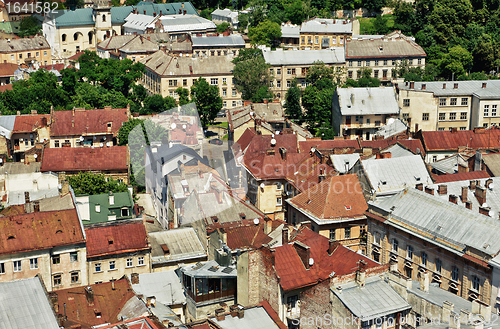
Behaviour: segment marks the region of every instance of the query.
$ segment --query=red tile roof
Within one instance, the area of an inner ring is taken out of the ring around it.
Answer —
[[[87,257],[95,257],[99,256],[131,252],[149,249],[147,234],[143,222],[133,222],[121,223],[117,222],[110,225],[89,227],[85,229],[87,237]]]
[[[55,111],[53,114],[51,128],[51,136],[74,136],[112,133],[115,137],[124,122],[128,121],[127,109],[123,108],[121,109],[106,109],[84,110],[79,109],[74,111]],[[111,123],[111,127],[108,131],[108,123]]]
[[[0,88],[0,92],[3,92],[7,90],[13,90],[13,84],[4,84],[6,85],[1,85]]]
[[[253,138],[256,134],[255,133],[255,129],[253,128],[247,128],[237,141],[232,145],[235,154],[238,154],[239,152],[243,152],[248,146],[251,142]]]
[[[60,71],[64,69],[65,67],[66,66],[62,63],[58,63],[60,64],[46,65],[40,66],[40,69],[44,69],[48,71],[52,70],[53,69],[57,71]]]
[[[120,328],[127,329],[161,329],[165,326],[158,324],[158,320],[153,320],[147,317],[140,317],[138,318],[131,319],[111,324],[103,327],[98,327],[101,329],[107,329],[105,328],[112,329]]]
[[[449,182],[478,179],[488,178],[490,177],[486,171],[470,171],[472,172],[459,173],[451,174],[437,175],[433,175],[434,182],[437,184]]]
[[[43,127],[42,118],[44,118],[48,121],[50,119],[50,115],[17,115],[15,121],[13,131],[13,133],[25,133],[32,132],[39,128]]]
[[[75,60],[75,61],[79,59],[80,56],[84,54],[84,53],[85,52],[82,51],[78,52],[74,55],[68,58],[70,60]]]
[[[81,324],[84,329],[94,326],[118,321],[118,316],[126,302],[132,298],[136,298],[128,280],[122,279],[114,282],[114,291],[112,282],[90,285],[93,292],[93,303],[87,302],[85,287],[82,286],[73,288],[60,290],[50,293],[50,295],[57,295],[58,314],[64,315],[65,311],[68,321],[64,323],[66,328],[70,324]],[[100,317],[96,317],[97,313],[100,313]]]
[[[425,147],[426,151],[457,151],[459,147],[468,147],[474,149],[495,149],[500,148],[500,129],[496,128],[486,129],[482,129],[459,131],[454,132],[448,131],[422,131],[421,134],[422,141]]]
[[[329,242],[327,238],[316,233],[305,227],[301,227],[295,237],[290,240],[293,242],[298,240],[310,248],[310,257],[314,259],[314,264],[308,269],[306,269],[297,252],[292,242],[275,248],[275,264],[276,272],[280,279],[280,284],[284,291],[289,291],[308,286],[313,285],[329,278],[330,274],[334,271],[336,276],[341,276],[352,273],[358,268],[358,262],[363,259],[366,263],[365,269],[380,266],[379,264],[364,256],[355,252],[354,251],[339,244],[331,255],[328,254]]]
[[[72,147],[54,148],[46,148],[43,155],[41,172],[51,171],[55,172],[66,171],[70,172],[81,171],[128,171],[128,150],[127,146],[114,146],[112,147],[94,148],[86,147],[70,148]]]
[[[399,143],[408,149],[415,154],[417,154],[417,148],[419,152],[425,155],[425,151],[423,146],[420,140],[418,139],[385,139],[383,140],[361,141],[359,141],[361,148],[375,148],[384,149],[395,144]]]
[[[0,254],[8,254],[25,251],[48,249],[57,246],[62,246],[75,244],[85,242],[79,219],[75,209],[67,210],[38,212],[16,215],[8,217],[0,217]]]
[[[1,63],[0,66],[0,77],[7,77],[14,76],[14,72],[18,69],[19,65],[18,64],[8,63]]]
[[[346,140],[343,139],[339,140],[308,140],[299,142],[299,152],[310,152],[311,148],[315,148],[319,150],[331,150],[337,148],[345,148],[360,149],[359,144],[357,140]]]
[[[320,219],[329,219],[352,218],[363,216],[364,212],[368,209],[359,180],[355,174],[335,176],[327,178],[316,186],[310,189],[304,191],[290,200],[288,200],[292,205],[308,214],[312,215]]]

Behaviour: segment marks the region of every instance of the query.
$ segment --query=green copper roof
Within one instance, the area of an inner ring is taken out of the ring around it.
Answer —
[[[121,192],[117,193],[113,193],[114,199],[114,205],[109,204],[109,199],[110,194],[106,194],[92,195],[89,196],[89,201],[90,221],[85,221],[84,223],[85,225],[89,224],[100,223],[108,222],[108,216],[116,215],[116,219],[126,219],[133,218],[133,214],[132,214],[134,203],[132,198],[129,192]],[[129,208],[129,216],[122,217],[120,212],[122,208],[126,208],[124,207]],[[100,211],[96,213],[96,205],[99,205]]]

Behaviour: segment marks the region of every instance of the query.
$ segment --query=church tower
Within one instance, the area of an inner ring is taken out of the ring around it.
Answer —
[[[111,18],[111,8],[108,0],[94,0],[93,9],[93,16],[95,24],[94,34],[96,39],[96,44],[100,42],[105,40],[113,35],[112,25]]]

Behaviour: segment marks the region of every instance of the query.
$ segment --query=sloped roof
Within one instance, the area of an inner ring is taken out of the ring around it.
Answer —
[[[458,153],[451,156],[446,157],[437,161],[430,163],[430,166],[437,171],[441,173],[450,174],[458,173],[458,170],[459,164],[467,167],[468,166],[468,162],[461,156],[462,155]]]
[[[280,329],[284,329],[288,328],[280,319],[276,312],[271,307],[267,301],[262,301],[259,305],[251,307],[246,307],[244,310],[244,317],[240,318],[237,316],[234,317],[227,314],[223,320],[217,320],[217,317],[210,317],[210,320],[214,322],[217,326],[217,328],[224,329],[232,329],[236,328],[241,329]],[[200,329],[202,328],[196,327],[196,329]]]
[[[396,93],[392,87],[368,87],[350,88],[337,88],[336,91],[340,108],[341,115],[362,115],[385,114],[399,114],[399,106],[396,97]]]
[[[285,292],[312,285],[327,279],[334,271],[336,276],[341,276],[352,273],[357,269],[359,260],[364,260],[367,264],[366,269],[379,266],[378,263],[339,244],[331,255],[328,254],[329,244],[328,238],[322,236],[306,227],[301,227],[291,242],[299,241],[310,248],[310,257],[314,259],[314,264],[308,269],[306,269],[295,248],[293,243],[286,244],[275,248],[275,263],[276,273],[280,279],[280,285]]]
[[[396,119],[391,123],[389,123],[379,128],[375,134],[375,135],[380,136],[387,138],[407,131],[408,126],[400,119]]]
[[[165,32],[171,33],[188,31],[193,32],[200,31],[204,31],[210,29],[216,29],[217,27],[215,23],[202,17],[198,16],[198,14],[186,15],[182,15],[178,14],[180,15],[161,16],[160,21],[163,26],[162,30]]]
[[[115,171],[128,171],[128,150],[127,146],[114,146],[112,147],[92,148],[88,147],[72,148],[68,147],[60,148],[46,148],[44,151],[41,172],[51,171],[55,172],[64,171]]]
[[[14,72],[18,69],[19,65],[18,64],[8,63],[0,63],[0,77],[9,77],[14,76]]]
[[[293,206],[320,224],[324,221],[348,219],[363,217],[364,212],[368,209],[365,199],[363,195],[363,191],[356,174],[343,175],[328,177],[322,182],[310,189],[304,191],[298,195],[286,201]]]
[[[123,123],[124,122],[128,121],[127,108],[123,108],[121,109],[96,109],[92,110],[78,109],[66,111],[56,111],[53,113],[50,136],[71,136],[101,134],[106,134],[111,133],[115,136],[117,136],[119,130]],[[111,123],[111,127],[108,131],[108,124]]]
[[[32,114],[28,115],[20,115],[16,116],[14,127],[12,133],[25,133],[32,132],[39,128],[43,127],[42,122],[42,118],[44,118],[48,121],[50,119],[50,115],[45,115]]]
[[[446,131],[422,131],[421,134],[422,142],[427,152],[432,151],[457,151],[459,147],[468,147],[474,149],[496,149],[500,148],[500,129],[496,128],[492,128],[490,129],[482,129],[458,131],[454,132],[448,130]]]
[[[0,289],[1,293],[0,300],[0,317],[2,320],[1,329],[59,329],[58,323],[41,281],[39,277],[32,278],[7,282],[0,282]]]
[[[352,34],[352,21],[349,21],[341,19],[333,19],[315,18],[308,21],[303,22],[300,28],[300,32],[305,33],[343,33]]]
[[[326,64],[341,64],[345,63],[345,52],[343,47],[333,47],[329,49],[311,50],[292,50],[284,51],[283,49],[269,50],[267,49],[263,50],[263,55],[266,62],[267,63],[273,66],[292,65],[310,65],[318,61],[320,61]]]
[[[15,52],[32,50],[49,49],[51,48],[44,36],[36,36],[32,37],[15,39],[0,40],[0,52]]]
[[[99,256],[134,252],[149,249],[147,233],[142,221],[119,221],[104,225],[99,225],[88,227],[85,229],[87,237],[87,257],[97,257]]]
[[[174,271],[162,271],[164,272],[145,273],[139,274],[139,283],[135,284],[132,284],[132,288],[137,295],[143,295],[144,297],[155,296],[157,303],[161,303],[165,305],[173,305],[184,304],[186,301],[186,297],[184,294],[184,289],[180,279]],[[129,279],[130,275],[128,275]]]
[[[432,93],[436,96],[475,96],[478,98],[498,98],[500,94],[500,81],[496,80],[470,80],[468,81],[436,81],[414,82],[413,87],[415,88],[409,88],[412,86],[407,82],[404,84],[399,84],[398,87],[402,90],[410,90]],[[426,88],[422,89],[423,85]]]
[[[198,263],[195,265],[188,265],[181,267],[181,271],[185,274],[193,277],[200,278],[210,278],[214,277],[219,278],[236,278],[237,274],[236,268],[232,266],[226,266],[228,267],[220,266],[215,260],[211,260],[203,263]],[[215,268],[217,270],[211,270]],[[226,270],[231,269],[233,270]]]
[[[500,154],[496,153],[498,154],[484,154],[482,155],[482,159],[484,164],[487,168],[493,175],[494,176],[500,176]]]
[[[7,115],[3,116],[4,115],[0,116],[0,135],[6,137],[4,138],[10,139],[15,123],[16,117],[15,115]],[[12,84],[5,85],[7,86],[11,86],[10,90],[12,90]]]
[[[131,13],[125,18],[125,22],[122,27],[123,28],[127,28],[139,30],[146,30],[147,26],[158,19],[158,17],[154,16],[150,16],[142,14],[137,14]]]
[[[203,37],[191,36],[192,43],[192,48],[201,47],[209,47],[213,46],[228,47],[244,47],[245,43],[242,36],[233,34],[232,35],[226,36],[221,35],[214,37],[208,37],[210,36]]]
[[[458,181],[467,180],[467,181],[475,179],[479,179],[488,178],[490,177],[487,172],[483,171],[470,171],[472,172],[459,173],[451,174],[437,175],[433,176],[434,182],[436,184]]]
[[[312,147],[318,150],[331,150],[339,148],[345,148],[360,149],[359,145],[358,140],[349,140],[341,139],[339,140],[313,140],[299,141],[299,150],[302,154],[302,152],[310,152]]]
[[[332,162],[332,164],[336,171],[343,174],[346,173],[353,168],[353,166],[360,160],[360,156],[359,153],[355,153],[351,154],[336,154],[330,155],[330,158]]]
[[[131,192],[125,191],[127,192],[121,192],[113,193],[114,199],[114,204],[110,206],[109,199],[109,193],[93,195],[88,196],[89,204],[89,212],[90,220],[83,221],[85,225],[89,224],[100,223],[104,223],[109,221],[108,216],[111,215],[110,209],[120,209],[125,207],[129,209],[130,212],[129,215],[132,216],[132,209],[134,206],[134,202],[130,193]],[[95,205],[99,204],[100,207],[99,212],[96,212]]]
[[[378,58],[389,58],[393,57],[397,58],[412,57],[425,57],[426,54],[422,47],[417,44],[410,38],[404,35],[400,31],[396,31],[382,38],[368,39],[354,39],[346,41],[346,59]]]
[[[369,141],[359,140],[360,148],[374,148],[385,149],[390,146],[398,143],[405,147],[415,154],[421,153],[425,156],[425,151],[423,145],[419,139],[386,139],[382,140],[375,140]]]
[[[58,246],[70,245],[85,242],[84,234],[82,231],[79,218],[75,209],[64,210],[40,212],[36,212],[8,217],[0,217],[0,254],[10,254],[25,251],[49,249]]]
[[[149,40],[141,35],[137,35],[136,37],[128,42],[118,50],[127,53],[135,53],[154,52],[159,50],[159,46],[158,44],[154,42]]]
[[[120,48],[131,40],[137,37],[138,36],[132,35],[115,35],[101,42],[97,45],[97,49],[98,48],[106,50],[112,50]]]

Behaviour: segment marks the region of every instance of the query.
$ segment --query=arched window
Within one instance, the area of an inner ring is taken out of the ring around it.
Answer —
[[[74,36],[74,41],[78,41],[79,37],[79,33],[75,33]]]
[[[106,16],[104,13],[102,16],[102,21],[105,22],[106,22]]]
[[[62,37],[62,42],[66,42],[66,36],[67,38],[66,34],[63,34]]]
[[[93,42],[93,34],[94,33],[90,32],[88,34],[88,40],[89,44],[92,44]]]

